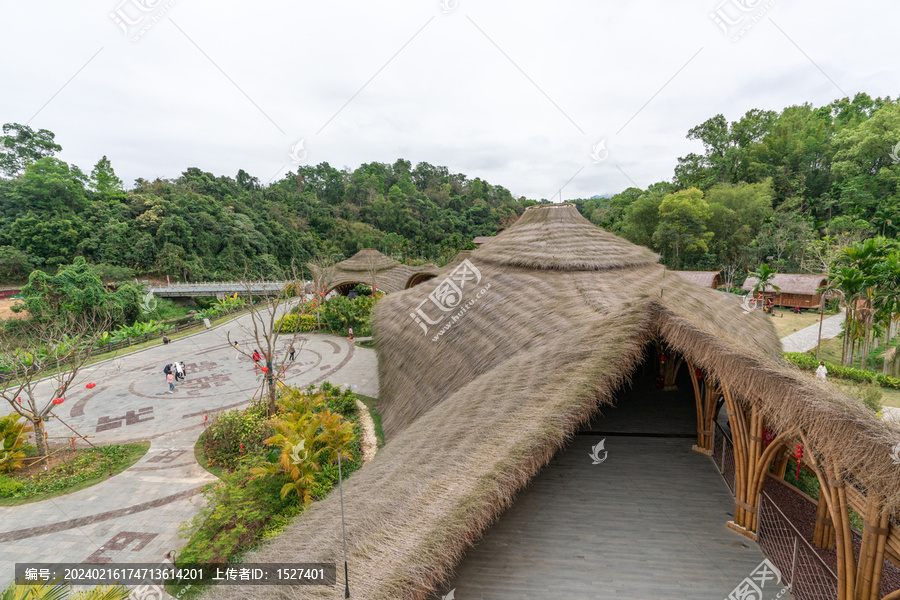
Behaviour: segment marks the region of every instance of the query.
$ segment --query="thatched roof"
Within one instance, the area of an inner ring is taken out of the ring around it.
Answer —
[[[481,245],[489,242],[497,236],[475,236],[473,239],[473,243],[477,246],[481,246]]]
[[[782,294],[816,295],[818,289],[827,283],[827,276],[819,274],[787,274],[777,273],[771,279],[772,285],[777,286]],[[742,290],[751,291],[753,287],[759,280],[754,277],[748,277],[742,286]],[[772,292],[776,291],[771,287],[767,287],[765,291]]]
[[[379,344],[380,407],[387,443],[374,459],[345,483],[343,492],[351,597],[370,599],[420,599],[448,577],[467,549],[578,428],[610,402],[643,356],[647,343],[656,339],[685,355],[745,401],[758,406],[768,426],[779,432],[801,423],[814,452],[822,449],[871,493],[886,497],[889,509],[900,509],[900,471],[892,463],[889,450],[900,437],[900,430],[877,419],[868,409],[796,370],[780,358],[780,345],[770,320],[757,311],[744,313],[737,298],[699,287],[677,277],[667,277],[652,253],[594,227],[570,206],[532,207],[512,226],[465,261],[442,268],[436,278],[377,303],[374,325]],[[279,537],[245,558],[249,562],[280,562],[288,555],[310,561],[342,563],[341,510],[338,495],[332,494],[306,511]],[[343,569],[338,569],[338,587],[275,587],[265,590],[270,598],[336,598],[343,587]],[[226,600],[259,596],[254,587],[222,586],[213,593]],[[454,307],[441,322],[430,326],[442,312],[432,298]]]
[[[716,289],[720,280],[720,271],[671,271],[686,280],[703,287]]]
[[[348,259],[324,269],[310,262],[309,267],[317,280],[325,283],[326,292],[336,288],[361,283],[370,286],[377,285],[378,289],[386,293],[398,292],[407,288],[416,275],[435,275],[440,268],[430,263],[415,267],[405,265],[388,257],[374,249],[363,249]]]

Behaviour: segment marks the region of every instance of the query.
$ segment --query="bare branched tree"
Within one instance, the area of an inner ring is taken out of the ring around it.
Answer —
[[[264,386],[264,395],[267,399],[269,414],[274,414],[276,410],[277,387],[284,376],[292,346],[296,352],[301,351],[306,339],[298,337],[300,318],[296,320],[297,325],[292,330],[282,331],[281,318],[291,313],[291,309],[297,305],[302,309],[305,305],[303,301],[304,285],[296,270],[292,268],[282,273],[278,281],[257,282],[266,288],[277,282],[280,287],[277,291],[271,291],[263,298],[254,303],[254,282],[246,277],[241,280],[248,303],[250,321],[249,325],[237,324],[243,335],[251,338],[255,344],[250,346],[238,344],[237,352],[252,359],[255,352],[259,352]],[[290,336],[289,345],[278,344],[283,334]],[[225,336],[233,347],[235,342],[230,331]]]
[[[34,428],[35,444],[42,462],[46,460],[48,453],[45,421],[56,405],[54,400],[64,398],[65,393],[75,385],[79,372],[95,353],[95,348],[100,336],[111,326],[108,319],[71,316],[58,316],[51,320],[34,322],[18,331],[16,335],[0,335],[0,366],[3,370],[0,397],[7,402],[14,411],[27,419]],[[39,384],[45,377],[50,380],[39,389]]]

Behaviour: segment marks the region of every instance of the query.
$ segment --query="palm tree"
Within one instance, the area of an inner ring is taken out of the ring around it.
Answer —
[[[766,263],[762,263],[756,272],[749,272],[748,277],[756,278],[756,282],[753,287],[751,292],[754,296],[759,293],[763,293],[767,292],[769,288],[777,293],[781,291],[781,288],[773,284],[772,280],[777,273],[776,270],[771,267]]]
[[[844,339],[842,349],[842,365],[847,366],[852,360],[854,342],[860,337],[859,320],[859,312],[860,302],[865,294],[869,284],[868,278],[859,270],[851,267],[841,267],[835,274],[829,285],[840,292],[843,298],[846,309],[846,316],[844,324]]]
[[[127,588],[120,586],[98,586],[92,589],[77,592],[73,592],[71,586],[63,584],[35,583],[25,583],[17,584],[14,580],[0,595],[0,600],[126,600],[131,592]]]

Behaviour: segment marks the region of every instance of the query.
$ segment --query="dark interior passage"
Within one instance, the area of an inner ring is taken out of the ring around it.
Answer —
[[[734,500],[710,458],[690,450],[696,439],[695,412],[691,389],[681,379],[679,391],[656,390],[651,365],[637,371],[632,388],[620,393],[615,407],[608,407],[564,449],[560,451],[458,566],[456,577],[432,598],[439,599],[453,588],[457,600],[588,599],[632,598],[641,600],[678,598],[722,600],[764,559],[756,545],[724,525],[733,516]],[[606,459],[598,465],[591,458],[592,448],[604,439]]]

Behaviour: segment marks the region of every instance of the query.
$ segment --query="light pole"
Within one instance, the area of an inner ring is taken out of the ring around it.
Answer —
[[[347,557],[346,552],[346,538],[344,516],[344,511],[342,491],[342,479],[341,458],[340,449],[338,449],[339,484],[339,489],[341,509],[342,527],[342,535],[345,575],[345,598],[350,598]]]

